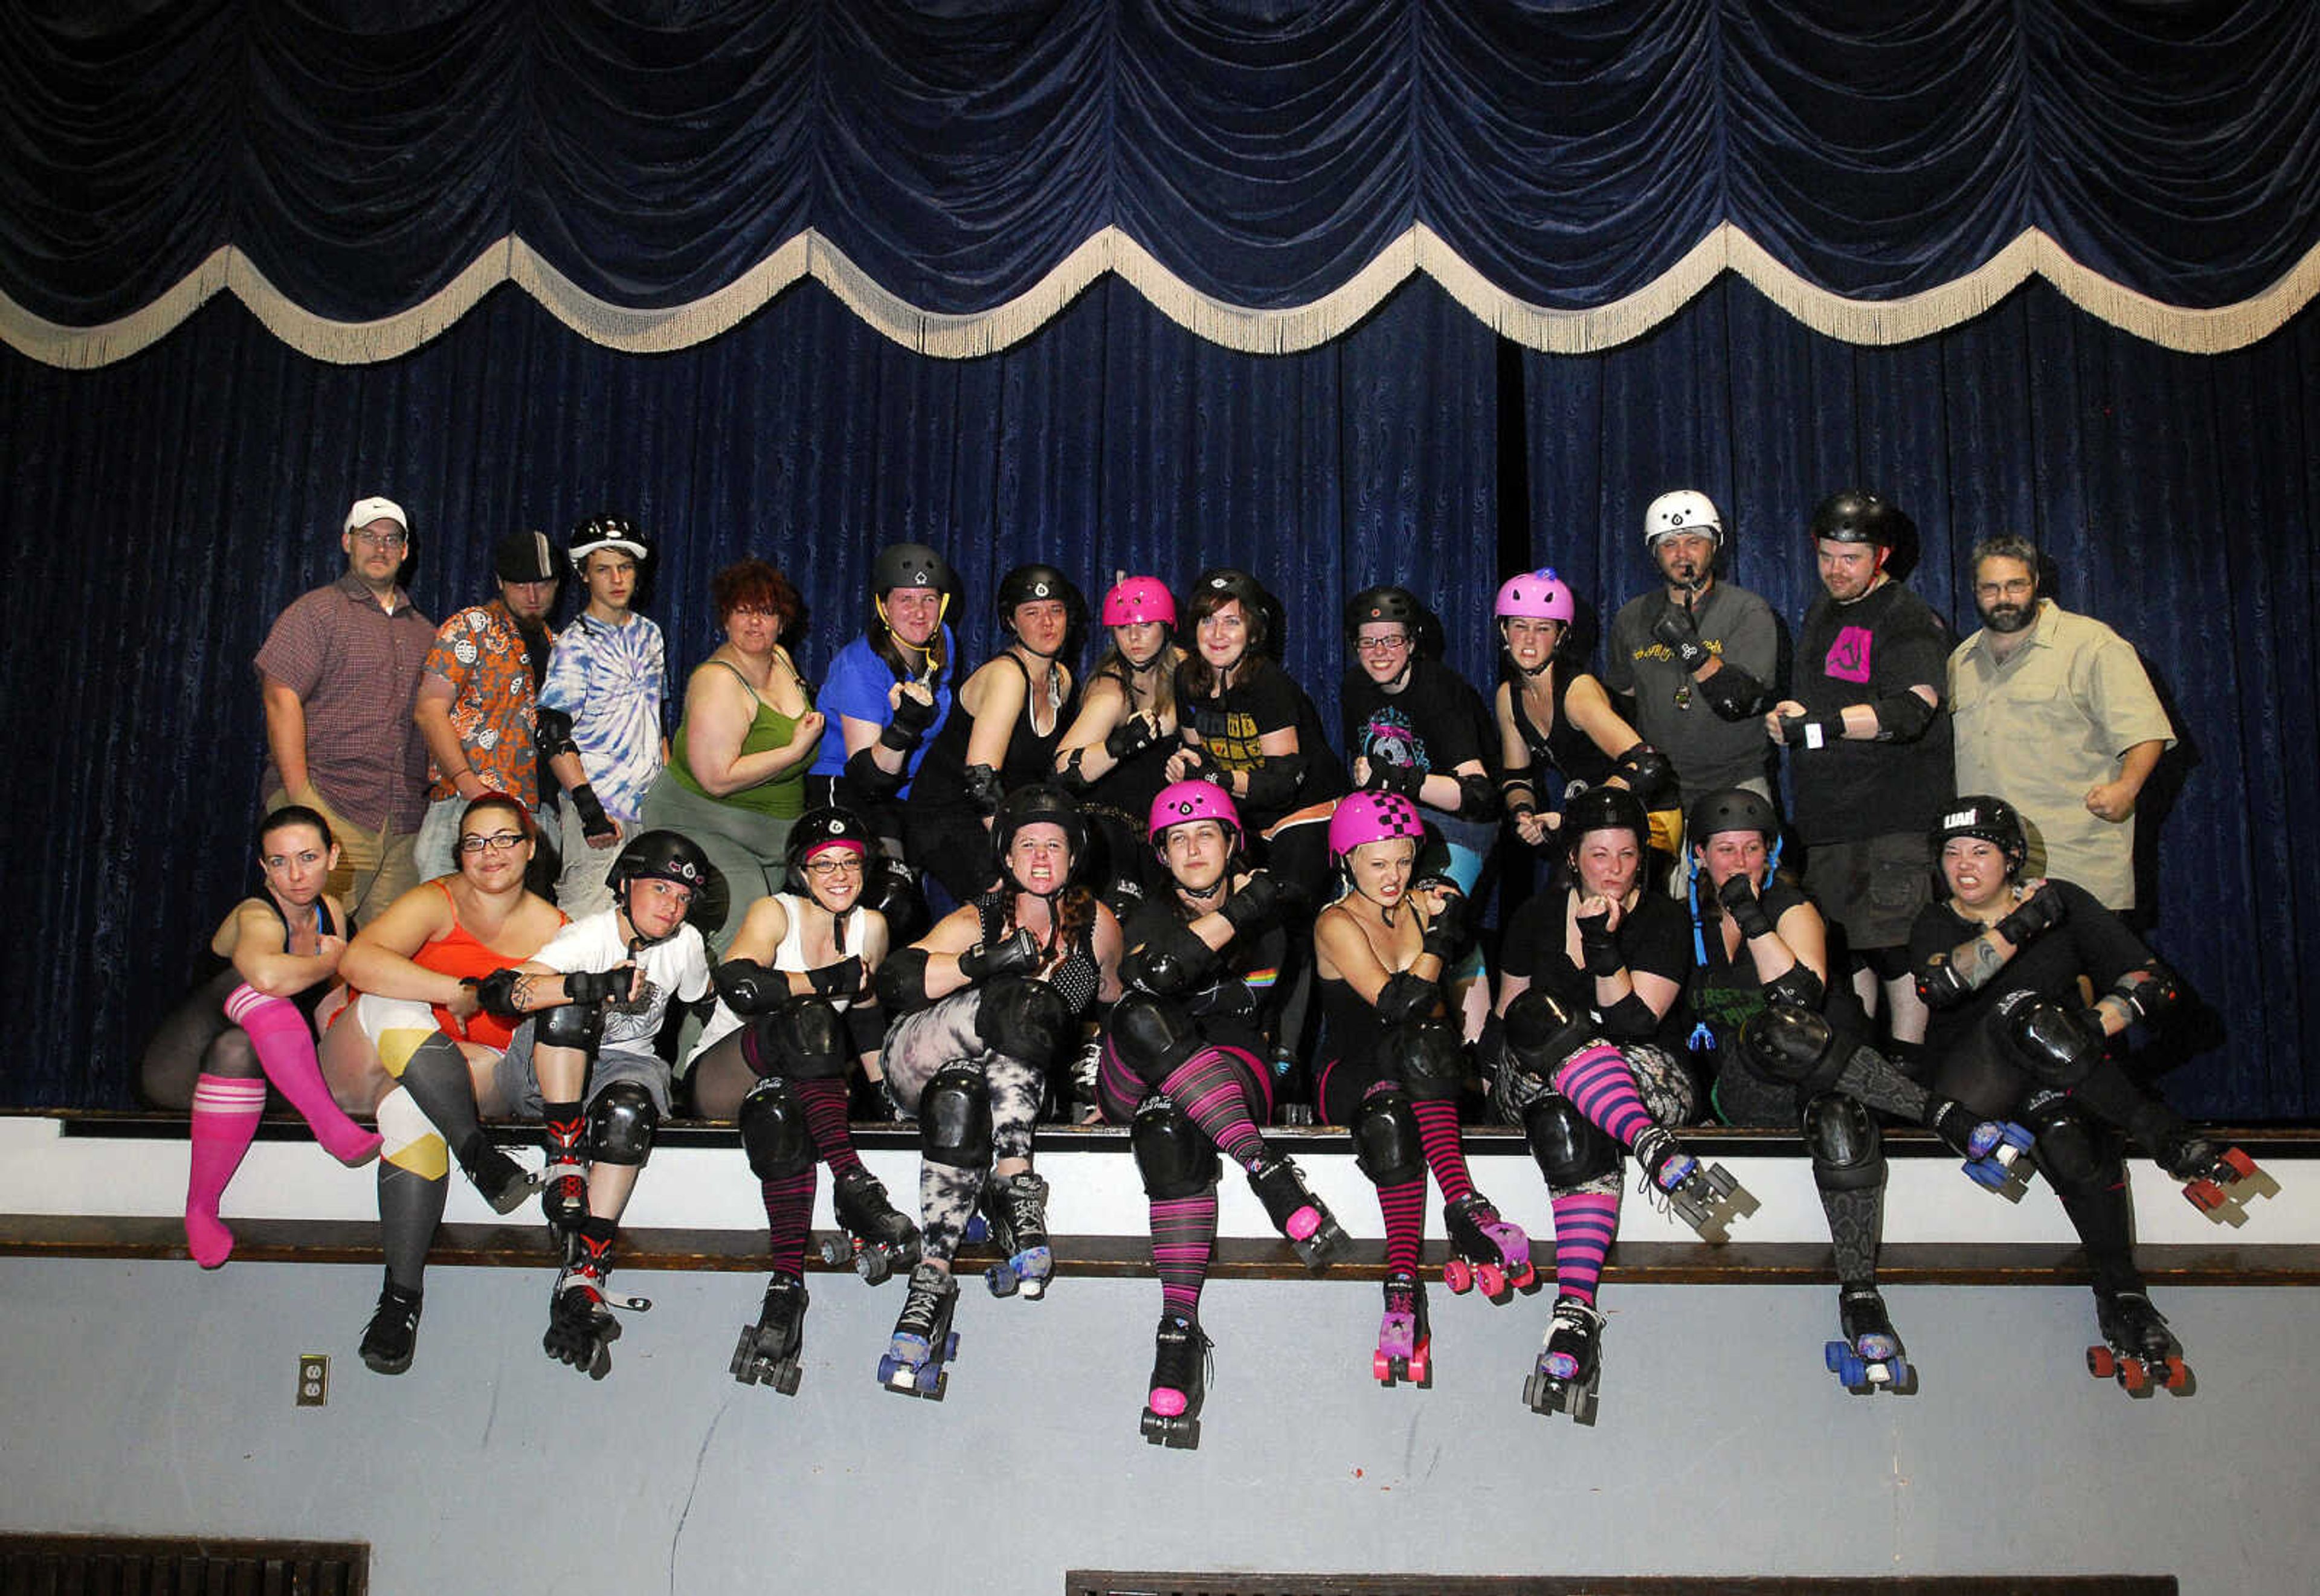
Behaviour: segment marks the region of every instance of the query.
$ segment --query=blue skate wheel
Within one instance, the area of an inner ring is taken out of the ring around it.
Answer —
[[[946,1363],[956,1357],[959,1338],[956,1330],[947,1334],[944,1346],[941,1361]]]
[[[980,1244],[988,1239],[990,1233],[988,1222],[984,1216],[977,1214],[971,1217],[965,1227],[964,1238],[971,1244]]]
[[[893,1376],[901,1365],[896,1358],[890,1354],[881,1356],[878,1365],[877,1377],[880,1383],[891,1383]]]
[[[1825,1362],[1828,1372],[1842,1373],[1844,1360],[1850,1355],[1850,1350],[1844,1341],[1832,1340],[1825,1343]]]

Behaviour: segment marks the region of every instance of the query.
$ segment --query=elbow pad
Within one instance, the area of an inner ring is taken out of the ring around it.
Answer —
[[[873,745],[866,745],[848,757],[844,768],[844,777],[870,801],[879,803],[893,799],[900,791],[904,782],[903,775],[888,772],[877,764],[873,756]]]
[[[1601,1030],[1614,1041],[1647,1039],[1656,1032],[1662,1019],[1635,992],[1631,991],[1617,1002],[1601,1011]]]
[[[755,960],[736,957],[719,964],[712,972],[712,981],[719,996],[739,1015],[753,1016],[786,1000],[791,994],[786,976]]]
[[[964,781],[966,793],[973,805],[985,816],[994,815],[1002,794],[999,775],[995,767],[983,764],[971,764],[964,768]]]
[[[1770,708],[1770,695],[1763,684],[1744,669],[1726,660],[1715,674],[1696,685],[1714,713],[1726,721],[1736,722],[1759,717]]]
[[[1767,995],[1774,1001],[1809,1011],[1817,1011],[1826,998],[1826,988],[1822,979],[1799,962],[1765,985]]]
[[[1527,767],[1520,772],[1509,772],[1500,779],[1500,790],[1509,819],[1518,819],[1526,814],[1536,814],[1537,806],[1536,792],[1529,771]]]
[[[877,969],[875,984],[879,1005],[891,1016],[898,1017],[928,1007],[931,1002],[925,987],[929,957],[925,950],[912,947],[894,951]]]
[[[1119,970],[1123,984],[1157,996],[1171,996],[1185,993],[1209,980],[1218,966],[1217,955],[1186,925],[1170,925],[1125,958]]]
[[[1931,725],[1937,712],[1915,692],[1906,690],[1880,696],[1871,705],[1878,721],[1880,740],[1913,741],[1922,737]]]
[[[2130,1019],[2149,1024],[2180,1006],[2184,1001],[2184,991],[2177,975],[2166,966],[2154,958],[2142,971],[2120,980],[2110,992],[2127,1010]]]
[[[1247,790],[1245,797],[1251,805],[1260,809],[1285,809],[1293,802],[1308,765],[1307,757],[1300,753],[1279,757],[1267,757],[1263,763],[1246,771]]]
[[[1083,762],[1086,748],[1077,748],[1070,750],[1061,760],[1057,768],[1056,778],[1059,784],[1076,796],[1084,796],[1092,784],[1083,769]]]
[[[1915,984],[1918,995],[1929,1009],[1944,1011],[1960,1007],[1973,995],[1973,989],[1963,974],[1946,954],[1936,954],[1916,975]]]
[[[1390,1021],[1400,1022],[1427,1018],[1439,1003],[1439,993],[1436,984],[1403,970],[1390,976],[1380,993],[1375,1005],[1382,1017]]]
[[[1653,800],[1662,794],[1663,788],[1673,782],[1675,775],[1672,761],[1647,741],[1639,741],[1614,760],[1615,770],[1647,808],[1653,807]]]
[[[572,737],[573,723],[569,713],[543,705],[535,708],[535,728],[536,744],[541,754],[551,759],[567,753],[576,756],[580,753]]]
[[[1458,776],[1461,797],[1458,813],[1462,819],[1485,822],[1495,821],[1500,814],[1500,794],[1487,775],[1477,773]]]

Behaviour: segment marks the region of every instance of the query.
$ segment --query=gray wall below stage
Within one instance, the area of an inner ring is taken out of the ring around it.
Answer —
[[[397,1380],[370,1375],[353,1353],[377,1285],[370,1268],[238,1264],[210,1276],[180,1263],[0,1258],[0,1356],[7,1396],[0,1529],[368,1539],[380,1596],[458,1591],[1054,1592],[1066,1567],[1587,1573],[2174,1573],[2197,1595],[2312,1589],[2320,1543],[2311,1492],[2320,1291],[2186,1289],[2161,1296],[2201,1379],[2194,1395],[2137,1401],[2082,1372],[2092,1309],[2083,1290],[1896,1288],[1890,1299],[1925,1379],[1916,1398],[1848,1398],[1820,1367],[1834,1293],[1799,1287],[1614,1287],[1600,1423],[1592,1431],[1532,1415],[1518,1398],[1549,1299],[1496,1309],[1435,1289],[1435,1387],[1382,1391],[1368,1377],[1375,1286],[1286,1281],[1212,1285],[1203,1312],[1219,1359],[1200,1450],[1164,1453],[1137,1434],[1158,1291],[1150,1280],[1062,1280],[1041,1303],[996,1302],[969,1283],[949,1400],[937,1406],[882,1392],[871,1378],[901,1292],[817,1274],[802,1390],[791,1400],[731,1380],[726,1360],[763,1283],[734,1274],[625,1274],[657,1306],[628,1321],[610,1379],[592,1385],[538,1351],[548,1277],[509,1270],[436,1270],[414,1369]],[[329,1405],[294,1408],[295,1356],[331,1355]]]

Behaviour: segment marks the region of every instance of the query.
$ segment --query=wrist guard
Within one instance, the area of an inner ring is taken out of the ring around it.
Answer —
[[[850,956],[834,963],[806,972],[813,993],[826,998],[851,998],[859,993],[864,984],[865,966],[860,957]]]
[[[1747,940],[1772,934],[1775,929],[1752,884],[1745,874],[1735,874],[1726,879],[1717,893],[1717,900]]]
[[[582,822],[584,836],[589,839],[617,836],[617,829],[609,818],[589,783],[584,782],[566,792]]]
[[[1018,974],[1035,969],[1040,958],[1037,939],[1028,928],[1019,927],[1012,934],[992,948],[976,947],[958,956],[957,964],[961,975],[970,981],[981,981],[995,975]]]

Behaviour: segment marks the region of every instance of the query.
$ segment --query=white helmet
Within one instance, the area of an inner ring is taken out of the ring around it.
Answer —
[[[1654,549],[1660,538],[1679,533],[1706,532],[1720,549],[1723,530],[1720,517],[1713,503],[1701,492],[1686,489],[1664,493],[1651,502],[1645,517],[1645,533],[1647,549]]]

